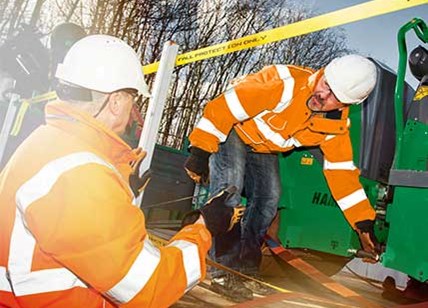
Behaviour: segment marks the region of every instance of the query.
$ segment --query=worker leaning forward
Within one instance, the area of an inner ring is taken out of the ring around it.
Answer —
[[[350,105],[362,103],[374,88],[377,76],[376,67],[370,60],[358,55],[347,55],[333,60],[325,68],[318,71],[291,65],[273,65],[231,83],[229,89],[206,105],[202,118],[190,135],[191,155],[185,163],[185,167],[190,177],[196,181],[206,181],[209,176],[210,193],[214,194],[231,184],[239,188],[231,200],[230,206],[239,203],[244,188],[248,206],[241,226],[237,226],[229,233],[214,238],[212,256],[217,262],[250,275],[256,275],[261,261],[261,245],[267,229],[276,213],[280,194],[280,184],[277,153],[289,151],[299,147],[318,146],[324,154],[324,173],[332,194],[350,225],[358,232],[364,249],[373,253],[373,224],[375,213],[359,181],[359,171],[354,164],[349,132],[350,122],[348,115]],[[244,282],[221,271],[213,271],[212,288],[234,298],[251,299],[254,286],[259,294],[267,291],[264,285]]]
[[[205,276],[205,256],[211,245],[211,236],[229,229],[240,215],[224,221],[218,217],[232,217],[234,210],[224,205],[230,193],[226,191],[193,216],[167,246],[159,249],[152,244],[148,237],[143,213],[131,203],[133,198],[143,184],[133,172],[132,166],[144,156],[140,151],[133,150],[117,136],[125,130],[133,103],[143,95],[149,95],[144,80],[139,59],[131,47],[121,40],[106,35],[93,35],[82,39],[73,45],[56,72],[59,83],[57,93],[60,100],[46,105],[46,124],[39,127],[17,150],[0,175],[0,307],[159,307],[168,307]]]

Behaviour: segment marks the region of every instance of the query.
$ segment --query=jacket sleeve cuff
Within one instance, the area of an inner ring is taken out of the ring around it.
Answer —
[[[355,223],[356,228],[360,230],[360,231],[365,233],[366,232],[371,232],[373,229],[374,225],[374,221],[372,220],[364,220]]]

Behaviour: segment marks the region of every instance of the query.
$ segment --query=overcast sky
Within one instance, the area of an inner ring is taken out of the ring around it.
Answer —
[[[419,17],[423,19],[428,23],[428,5],[422,5],[392,13],[366,19],[341,26],[346,32],[348,39],[349,46],[386,64],[393,69],[397,70],[398,58],[397,33],[400,27],[415,17]],[[341,9],[366,2],[368,2],[364,0],[304,0],[308,6],[313,8],[317,15]],[[407,34],[406,38],[407,40],[408,52],[414,49],[417,45],[422,43],[412,31]],[[405,77],[409,83],[415,87],[419,82],[409,74]]]

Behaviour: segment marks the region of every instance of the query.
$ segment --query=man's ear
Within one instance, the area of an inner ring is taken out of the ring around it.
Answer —
[[[109,110],[113,115],[117,115],[120,113],[121,109],[121,101],[123,98],[123,96],[121,92],[115,92],[110,95],[109,102],[107,103],[107,107]]]

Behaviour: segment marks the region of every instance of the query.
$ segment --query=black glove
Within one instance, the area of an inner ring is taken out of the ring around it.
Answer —
[[[210,232],[212,236],[216,236],[220,234],[225,233],[231,230],[235,224],[239,222],[245,211],[245,207],[241,206],[235,207],[228,207],[225,203],[233,194],[236,190],[237,187],[231,186],[212,198],[201,208],[190,212],[185,215],[182,222],[182,227],[194,223],[202,214],[207,228]]]
[[[208,160],[209,160],[210,153],[196,147],[191,147],[190,150],[191,155],[187,159],[184,164],[185,169],[192,172],[196,175],[201,177],[202,184],[206,184],[208,182],[209,172]]]
[[[372,220],[364,220],[355,223],[357,233],[358,233],[362,248],[366,252],[373,254],[375,260],[378,254],[377,249],[378,251],[378,245],[379,245],[374,232],[374,221]]]
[[[151,178],[152,173],[150,169],[146,171],[140,177],[139,172],[139,170],[142,162],[145,157],[145,153],[144,153],[143,154],[141,150],[137,152],[138,158],[130,164],[133,170],[129,176],[129,184],[133,193],[135,197],[138,197],[141,192],[145,189],[149,182]]]

